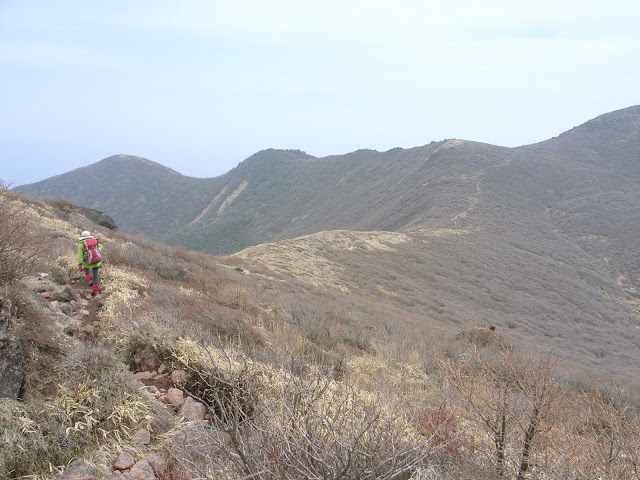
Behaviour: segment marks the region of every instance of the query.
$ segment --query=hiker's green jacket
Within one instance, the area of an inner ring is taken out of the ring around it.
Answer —
[[[100,266],[102,262],[98,262],[93,264],[87,264],[84,259],[84,248],[83,244],[85,239],[84,239],[79,242],[78,247],[78,264],[82,265],[86,268],[95,268]],[[103,246],[99,239],[98,241],[98,246],[101,251],[103,250]]]

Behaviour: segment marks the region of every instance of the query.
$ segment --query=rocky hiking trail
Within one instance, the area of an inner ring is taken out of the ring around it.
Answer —
[[[206,406],[180,387],[187,382],[187,372],[183,370],[171,370],[160,358],[152,345],[145,345],[132,355],[130,368],[133,376],[149,394],[153,395],[160,404],[160,410],[174,417],[177,422],[185,422],[186,426],[173,439],[165,453],[149,452],[147,447],[155,434],[160,435],[166,433],[166,420],[154,421],[152,425],[158,426],[157,431],[141,428],[134,432],[129,440],[129,449],[121,452],[113,463],[110,474],[105,474],[81,459],[71,462],[57,480],[123,479],[148,480],[172,478],[178,463],[194,465],[198,462],[191,458],[190,445],[202,443],[202,438],[225,438],[225,434],[211,426],[210,414]],[[48,280],[48,275],[43,273],[38,275],[41,282],[38,291],[44,305],[55,314],[64,315],[71,320],[70,325],[65,331],[68,336],[77,338],[82,342],[98,342],[101,323],[99,313],[110,293],[104,292],[92,297],[91,288],[84,279],[72,278],[62,287]],[[187,475],[183,468],[181,478],[198,478],[199,474]]]
[[[39,294],[50,310],[56,313],[63,314],[72,319],[77,319],[78,324],[77,328],[70,328],[65,332],[71,336],[78,336],[82,338],[95,340],[96,334],[96,328],[99,324],[97,313],[102,306],[104,297],[101,295],[94,297],[91,296],[91,287],[83,280],[82,282],[76,279],[71,279],[61,290],[55,288],[46,282],[49,274],[41,273],[38,278],[42,281]]]

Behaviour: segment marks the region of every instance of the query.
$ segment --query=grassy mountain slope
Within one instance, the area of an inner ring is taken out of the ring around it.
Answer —
[[[524,237],[512,236],[507,243],[494,234],[450,229],[428,229],[405,234],[382,232],[324,232],[291,240],[248,248],[236,255],[260,269],[293,275],[302,280],[340,292],[358,303],[363,311],[367,311],[375,327],[392,331],[406,342],[408,348],[429,348],[437,341],[438,333],[492,325],[522,345],[538,345],[554,350],[569,364],[633,382],[640,381],[637,375],[640,350],[640,317],[631,297],[601,269],[589,264],[590,257],[551,231],[546,246],[533,245]],[[339,304],[343,301],[337,297],[331,304]]]
[[[434,148],[422,168],[432,161],[439,171],[450,173],[438,177],[415,168],[401,187],[413,201],[399,202],[410,220],[404,222],[401,214],[390,216],[399,222],[384,227],[397,231],[402,241],[379,250],[348,246],[344,238],[368,236],[372,233],[344,232],[337,244],[333,233],[314,235],[246,249],[237,255],[273,270],[287,271],[305,279],[317,271],[313,281],[358,294],[374,302],[383,300],[406,311],[417,342],[428,340],[431,328],[494,324],[524,344],[536,344],[557,350],[568,361],[614,377],[638,381],[640,326],[638,312],[640,213],[640,107],[635,107],[603,116],[547,142],[509,150],[454,140]],[[413,208],[434,193],[435,205],[446,205],[437,219],[430,218],[429,208]],[[400,329],[407,326],[394,318]]]
[[[527,155],[545,160],[540,163],[553,173],[539,172],[539,178],[558,177],[550,186],[548,204],[551,223],[564,235],[592,256],[605,262],[611,274],[628,289],[637,293],[640,285],[640,252],[638,245],[640,218],[640,107],[633,107],[604,115],[546,142],[523,148]]]
[[[355,298],[360,308],[369,311],[380,325],[402,331],[417,329],[414,344],[428,342],[430,329],[445,331],[477,325],[496,324],[524,344],[538,344],[559,350],[567,360],[621,378],[631,374],[636,382],[640,343],[637,306],[640,283],[637,240],[640,236],[640,106],[603,115],[548,141],[512,149],[459,140],[449,140],[411,149],[396,149],[385,152],[362,150],[350,154],[318,159],[297,151],[270,150],[259,152],[222,177],[207,180],[189,178],[142,159],[123,157],[107,159],[87,168],[90,172],[99,167],[128,180],[104,185],[105,198],[119,199],[118,214],[111,211],[112,199],[102,207],[116,219],[128,218],[122,229],[137,228],[164,241],[211,252],[231,252],[253,245],[237,255],[272,274],[287,273]],[[77,171],[24,188],[49,196],[61,191],[54,189],[42,190],[49,182],[76,179],[81,172]],[[382,238],[402,241],[383,248],[358,246],[364,234]],[[149,192],[138,201],[124,202],[131,192]],[[152,229],[163,218],[162,229]]]
[[[629,396],[633,367],[617,348],[600,366],[585,355],[580,370],[573,364],[579,343],[569,343],[556,323],[548,324],[569,360],[562,368],[536,352],[537,328],[522,307],[571,322],[558,308],[581,308],[584,315],[612,317],[608,339],[624,341],[617,332],[626,329],[628,356],[638,355],[630,322],[637,323],[620,287],[595,266],[574,264],[588,255],[553,229],[543,232],[549,243],[531,245],[524,233],[500,244],[497,240],[508,226],[500,219],[488,226],[475,224],[474,212],[483,210],[482,197],[469,203],[452,228],[415,228],[409,232],[331,231],[255,247],[226,258],[212,256],[101,228],[78,210],[17,198],[0,190],[0,254],[37,256],[39,269],[0,284],[0,341],[13,336],[23,341],[25,375],[19,399],[0,398],[0,477],[53,479],[75,459],[86,460],[84,478],[112,478],[124,451],[148,473],[153,457],[154,478],[303,478],[414,479],[515,478],[521,470],[523,444],[534,446],[528,454],[528,476],[567,480],[602,477],[630,480],[638,460],[640,436],[636,396]],[[88,228],[102,238],[105,248],[102,297],[92,298],[75,259],[78,232]],[[205,406],[207,417],[185,421],[167,395],[169,386]],[[485,413],[496,419],[503,413],[508,429],[502,456],[497,456],[493,434],[481,417]],[[591,384],[590,373],[608,373],[610,364],[619,366],[624,385]],[[514,319],[515,326],[465,328],[467,322],[478,323],[483,314]],[[472,402],[476,393],[507,401],[510,410],[500,410],[492,403],[479,415]],[[41,239],[24,250],[7,249],[26,236]],[[613,459],[597,455],[604,444],[626,453]],[[134,434],[143,427],[149,434],[148,446],[136,442]],[[576,267],[575,275],[565,286],[553,283]],[[534,424],[535,437],[525,437],[521,425]],[[602,425],[618,432],[613,440],[602,435]],[[583,324],[589,334],[602,331],[601,325]],[[565,241],[561,256],[548,255]],[[511,277],[502,277],[508,264]]]
[[[491,146],[451,140],[407,150],[399,149],[382,152],[363,150],[344,155],[319,159],[283,159],[280,151],[261,152],[228,173],[228,191],[243,191],[222,211],[211,212],[176,236],[176,242],[206,251],[230,253],[246,246],[328,230],[342,229],[357,230],[384,230],[395,231],[415,225],[446,226],[476,188],[472,178],[474,170],[505,161],[506,150]]]

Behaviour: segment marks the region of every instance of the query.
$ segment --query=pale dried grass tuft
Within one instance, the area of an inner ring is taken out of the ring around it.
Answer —
[[[48,382],[49,386],[32,384],[28,401],[20,402],[0,400],[0,471],[9,478],[18,478],[26,475],[36,478],[40,476],[49,477],[76,457],[90,458],[99,451],[103,457],[105,448],[112,449],[117,445],[127,444],[132,432],[140,428],[150,428],[153,410],[152,399],[141,391],[140,386],[111,351],[103,346],[78,343],[75,347],[69,347],[64,358],[52,361],[52,372],[43,372],[41,382]],[[37,393],[44,386],[50,392],[53,380],[55,384],[54,391],[44,396]]]
[[[122,304],[125,304],[131,300],[140,296],[147,287],[146,281],[140,276],[131,271],[127,271],[119,267],[107,263],[102,267],[102,276],[103,280],[102,285],[103,289],[110,292],[98,316],[106,320],[115,318],[117,307]]]

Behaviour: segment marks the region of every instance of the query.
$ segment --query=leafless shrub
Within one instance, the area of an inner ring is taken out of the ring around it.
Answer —
[[[571,428],[567,429],[568,433],[564,438],[555,438],[554,441],[563,444],[558,450],[565,472],[571,472],[573,479],[600,478],[608,480],[631,480],[640,478],[640,409],[631,393],[621,385],[615,383],[594,385],[578,393],[573,398],[566,411]]]
[[[251,368],[243,368],[232,375],[190,364],[189,370],[200,383],[196,397],[205,403],[212,414],[215,429],[203,429],[200,433],[206,435],[207,441],[198,444],[208,446],[206,465],[198,461],[199,471],[189,471],[189,475],[210,475],[222,479],[258,478],[263,479],[408,479],[418,466],[426,466],[439,447],[430,445],[436,432],[426,436],[419,432],[410,433],[401,414],[389,412],[384,405],[375,405],[360,398],[356,389],[349,386],[340,386],[325,377],[319,376],[304,380],[299,377],[287,376],[275,390],[258,394],[250,377]],[[182,468],[193,468],[196,463],[183,461]],[[198,456],[202,461],[203,453],[200,449]]]
[[[0,282],[11,282],[23,275],[30,273],[42,262],[44,253],[43,242],[37,241],[35,230],[35,222],[25,213],[26,207],[16,196],[8,192],[9,184],[0,179]]]
[[[339,345],[345,345],[363,351],[372,352],[372,341],[376,327],[361,320],[363,316],[356,312],[347,313],[342,311],[335,313],[330,310],[336,308],[336,305],[327,305],[290,295],[281,299],[279,303],[280,309],[288,318],[289,322],[293,325],[310,341],[319,347],[325,349],[334,349]]]
[[[173,255],[171,247],[162,246],[151,241],[143,237],[127,237],[134,241],[122,242],[114,242],[110,245],[109,252],[109,261],[115,265],[128,266],[150,271],[155,273],[162,278],[167,280],[185,282],[187,279],[189,272],[182,262],[176,262],[172,260]]]
[[[212,295],[220,304],[231,307],[236,309],[247,310],[250,305],[248,293],[243,283],[231,279],[220,278],[216,280],[214,285],[210,285],[210,291]]]

